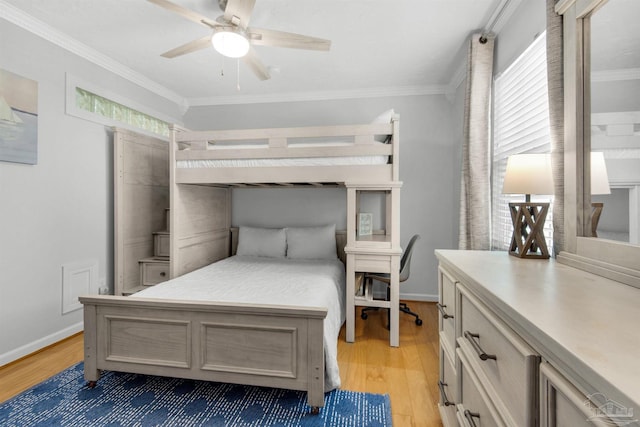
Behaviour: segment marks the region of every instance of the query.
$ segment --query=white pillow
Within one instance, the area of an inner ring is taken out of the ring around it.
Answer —
[[[286,229],[287,241],[287,257],[295,259],[337,259],[335,233],[335,224],[331,225],[311,227],[295,227]]]
[[[391,122],[391,118],[395,115],[393,108],[382,113],[373,120],[370,124],[386,124]],[[375,135],[374,138],[377,141],[381,142],[385,142],[389,139],[389,135]]]
[[[282,258],[286,256],[286,236],[285,229],[274,229],[268,228],[246,227],[242,226],[239,230],[238,245],[236,255],[258,256],[263,257]]]

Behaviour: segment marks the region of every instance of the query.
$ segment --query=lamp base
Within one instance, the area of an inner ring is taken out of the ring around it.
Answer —
[[[598,237],[597,232],[598,223],[602,213],[603,207],[603,203],[599,202],[592,202],[591,226],[591,237]]]
[[[540,203],[526,202],[524,203],[509,203],[509,207],[514,228],[511,241],[509,253],[514,256],[522,258],[529,258],[548,259],[550,256],[548,251],[544,234],[544,225],[549,207],[549,203]]]

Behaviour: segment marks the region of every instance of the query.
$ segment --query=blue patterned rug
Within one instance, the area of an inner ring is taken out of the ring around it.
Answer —
[[[87,388],[83,375],[83,364],[81,363],[60,373],[29,390],[0,405],[0,426],[52,426],[234,426],[328,426],[335,427],[369,426],[384,427],[392,425],[389,396],[383,395],[336,390],[325,395],[325,406],[318,415],[312,415],[306,403],[306,393],[295,391],[131,374],[111,372],[104,372],[94,389]]]

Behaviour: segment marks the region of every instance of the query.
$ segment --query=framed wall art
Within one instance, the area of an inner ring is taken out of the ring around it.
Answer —
[[[38,111],[38,83],[0,68],[0,161],[29,164],[33,165],[37,164]]]

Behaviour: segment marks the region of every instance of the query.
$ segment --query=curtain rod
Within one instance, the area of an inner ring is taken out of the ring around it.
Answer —
[[[498,21],[502,19],[505,12],[508,7],[514,0],[502,0],[501,5],[495,9],[493,14],[489,20],[482,33],[481,34],[479,41],[483,44],[487,42],[487,35],[491,33]]]

